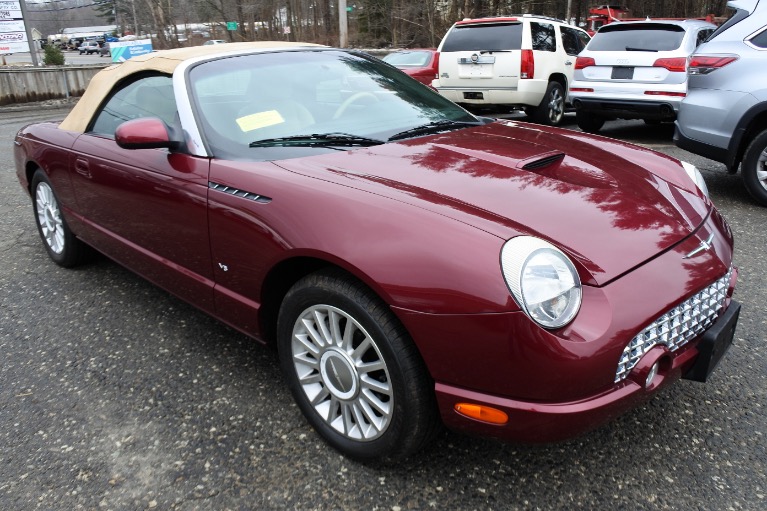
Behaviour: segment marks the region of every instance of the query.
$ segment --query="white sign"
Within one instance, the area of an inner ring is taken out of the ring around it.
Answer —
[[[22,17],[20,9],[5,9],[0,6],[0,20],[8,20],[21,19]]]
[[[15,53],[20,53],[29,52],[29,46],[27,42],[16,42],[10,43],[0,42],[0,55],[4,54]]]
[[[0,33],[11,32],[25,32],[25,26],[23,20],[11,20],[9,21],[0,21]]]
[[[29,44],[27,40],[26,29],[21,12],[20,2],[14,1],[0,0],[0,54],[30,52]]]
[[[0,43],[20,42],[24,42],[26,39],[26,34],[23,32],[10,32],[6,33],[0,33]]]

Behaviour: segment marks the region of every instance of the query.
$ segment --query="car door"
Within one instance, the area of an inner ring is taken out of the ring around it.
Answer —
[[[207,220],[207,203],[209,159],[164,149],[147,149],[131,150],[120,148],[114,140],[115,129],[126,120],[143,117],[158,117],[170,126],[178,123],[171,77],[162,75],[145,75],[137,80],[121,85],[97,111],[87,131],[76,140],[69,166],[77,202],[87,229],[84,238],[102,252],[150,280],[205,310],[213,312],[212,273]]]

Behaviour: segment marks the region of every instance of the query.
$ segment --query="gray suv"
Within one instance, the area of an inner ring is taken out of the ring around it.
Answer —
[[[740,0],[728,2],[728,6],[736,11],[690,58],[688,68],[688,94],[681,103],[674,138],[676,145],[686,150],[725,164],[729,172],[736,173],[739,166],[747,190],[761,204],[767,207],[767,0]]]

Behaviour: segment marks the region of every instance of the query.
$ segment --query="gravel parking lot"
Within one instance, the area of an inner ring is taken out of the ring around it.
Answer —
[[[727,175],[719,164],[693,156],[672,146],[670,126],[651,127],[639,122],[608,122],[602,134],[648,146],[696,164],[703,172],[714,200],[731,224],[736,236],[736,261],[741,270],[736,298],[744,305],[734,345],[708,384],[680,382],[641,408],[588,435],[566,443],[539,446],[509,445],[444,432],[430,450],[400,466],[369,466],[349,461],[326,446],[305,422],[282,382],[276,355],[104,258],[75,270],[61,269],[48,260],[35,229],[30,202],[16,182],[11,151],[13,134],[24,124],[46,118],[63,118],[67,109],[17,110],[0,108],[0,351],[0,510],[146,509],[221,510],[274,509],[358,509],[381,510],[436,509],[644,509],[755,510],[767,508],[767,366],[765,305],[767,301],[767,211],[750,200],[738,176]]]

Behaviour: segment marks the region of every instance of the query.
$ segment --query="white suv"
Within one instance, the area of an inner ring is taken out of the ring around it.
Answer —
[[[440,58],[438,78],[431,85],[443,96],[465,107],[520,107],[538,122],[553,125],[560,124],[564,112],[567,90],[573,75],[575,57],[590,40],[585,31],[553,18],[530,15],[512,17],[469,19],[455,23],[444,37],[439,47]]]

